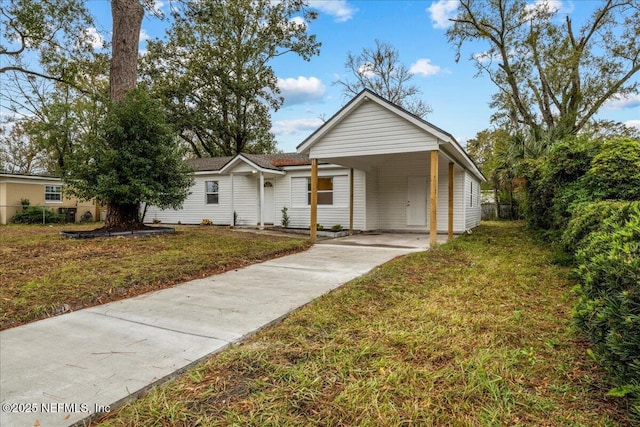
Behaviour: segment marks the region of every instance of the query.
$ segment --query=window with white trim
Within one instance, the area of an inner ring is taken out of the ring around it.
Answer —
[[[473,190],[474,186],[473,185],[473,181],[471,181],[470,184],[470,207],[473,207],[473,203],[474,197]]]
[[[318,205],[333,205],[333,177],[318,177],[317,194],[317,201]],[[311,178],[307,178],[307,204],[310,205],[311,203]]]
[[[206,204],[219,204],[219,188],[218,181],[205,181]]]
[[[62,186],[58,185],[45,185],[45,201],[50,202],[58,201],[62,201]]]

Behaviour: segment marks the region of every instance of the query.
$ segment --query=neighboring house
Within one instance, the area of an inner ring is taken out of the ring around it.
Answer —
[[[195,183],[181,210],[162,210],[150,206],[145,221],[156,219],[168,223],[196,224],[207,218],[216,224],[233,224],[235,215],[237,225],[261,226],[281,223],[283,207],[287,207],[290,227],[308,228],[313,221],[311,177],[317,173],[317,198],[316,223],[328,227],[339,224],[346,228],[365,231],[374,230],[419,231],[423,232],[460,233],[479,225],[481,216],[480,183],[486,180],[474,163],[451,135],[366,89],[357,96],[297,147],[297,153],[259,155],[239,154],[234,157],[204,158],[190,161],[195,170]]]
[[[65,213],[67,221],[79,222],[88,211],[91,215],[91,220],[99,219],[99,214],[94,201],[85,202],[65,195],[64,185],[59,177],[45,175],[25,175],[0,172],[0,224],[4,225],[10,222],[15,213],[22,209],[22,200],[27,198],[30,206],[36,206],[48,208],[57,213]]]

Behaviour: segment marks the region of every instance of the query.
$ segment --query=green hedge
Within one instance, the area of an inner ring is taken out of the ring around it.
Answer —
[[[43,210],[44,212],[44,223],[58,223],[63,222],[64,216],[55,213],[48,209],[40,207],[30,206],[16,213],[11,222],[18,224],[43,224]]]
[[[580,207],[565,233],[578,249],[576,255],[577,266],[576,275],[579,282],[579,300],[575,313],[576,324],[583,331],[593,344],[593,356],[611,375],[618,388],[611,392],[615,395],[631,395],[635,415],[640,417],[640,202],[599,202]]]
[[[581,203],[574,207],[572,217],[562,235],[561,242],[565,250],[569,253],[574,253],[583,246],[584,241],[592,232],[599,231],[606,231],[611,232],[618,228],[621,224],[627,222],[633,212],[637,212],[640,208],[640,202],[618,201],[607,200],[604,201]]]

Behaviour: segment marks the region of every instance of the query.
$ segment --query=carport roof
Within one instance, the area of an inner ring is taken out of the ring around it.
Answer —
[[[428,133],[434,136],[440,141],[451,146],[452,150],[444,150],[450,157],[454,157],[481,180],[486,181],[486,179],[475,163],[451,134],[401,107],[387,100],[369,89],[364,89],[328,120],[301,143],[297,147],[298,153],[308,154],[311,147],[332,129],[337,126],[360,105],[367,100],[371,100],[395,114],[414,124]]]

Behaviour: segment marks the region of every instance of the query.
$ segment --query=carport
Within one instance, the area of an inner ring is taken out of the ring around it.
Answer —
[[[353,172],[356,168],[366,174],[364,216],[365,229],[428,232],[430,245],[436,244],[438,232],[445,233],[449,239],[455,234],[480,224],[479,183],[486,180],[452,135],[365,89],[302,143],[298,147],[298,153],[308,154],[312,162],[311,179],[311,237],[314,241],[317,221],[318,162],[337,164],[351,169],[350,196],[350,230],[353,230],[354,201]]]

